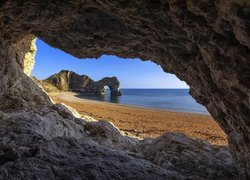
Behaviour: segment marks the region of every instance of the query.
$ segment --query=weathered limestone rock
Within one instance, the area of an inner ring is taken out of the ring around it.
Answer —
[[[118,77],[104,77],[104,78],[98,81],[94,82],[93,87],[94,88],[95,86],[100,87],[101,93],[104,94],[105,94],[106,88],[105,90],[105,86],[108,86],[110,90],[110,94],[114,96],[120,96],[121,94],[120,90],[119,89],[120,83],[117,78]]]
[[[167,133],[165,135],[148,142],[142,145],[140,150],[142,151],[145,158],[166,169],[176,171],[191,179],[226,179],[230,176],[230,179],[239,179],[238,173],[234,174],[237,170],[232,166],[233,162],[227,148],[223,147],[216,146],[212,146],[207,143],[203,141],[198,140],[194,140],[182,134],[176,133]]]
[[[208,177],[216,179],[240,179],[239,172],[235,166],[232,157],[227,149],[223,147],[216,147],[201,141],[196,141],[178,133],[168,134],[155,140],[147,140],[141,141],[137,139],[122,135],[117,128],[107,121],[88,120],[76,118],[67,108],[62,105],[54,105],[50,106],[42,106],[36,109],[30,110],[23,110],[7,113],[0,112],[0,154],[0,179],[69,179],[182,179],[195,178],[200,179]]]
[[[34,35],[29,35],[25,37],[25,38],[13,45],[13,50],[16,54],[16,59],[21,68],[26,75],[29,76],[31,75],[31,71],[33,70],[35,61],[34,60],[37,48],[35,43],[36,41],[36,39]]]
[[[86,75],[80,75],[72,71],[64,70],[63,70],[58,73],[53,75],[43,81],[51,84],[60,90],[64,91],[81,92],[79,93],[90,94],[105,94],[105,86],[108,86],[110,90],[111,95],[121,95],[119,88],[120,83],[116,77],[106,77],[98,81],[94,81],[89,77]]]
[[[25,48],[26,52],[18,52],[15,45],[27,39],[27,43],[31,43],[28,37],[32,34],[49,44],[79,58],[85,58],[98,57],[104,54],[116,55],[125,58],[140,58],[144,60],[150,60],[160,65],[164,71],[174,73],[182,80],[186,81],[190,88],[190,94],[200,103],[206,106],[209,112],[227,134],[230,149],[237,164],[246,179],[250,177],[250,85],[250,34],[250,0],[222,0],[218,1],[204,0],[199,0],[127,1],[104,1],[100,0],[80,1],[75,0],[67,1],[46,1],[32,0],[21,1],[7,0],[0,2],[0,107],[1,111],[17,111],[17,109],[29,109],[28,113],[31,117],[35,114],[39,114],[39,110],[34,113],[30,110],[51,103],[47,95],[27,76],[23,73],[20,67],[21,62],[19,58],[30,50]],[[31,177],[38,176],[44,174],[60,174],[65,171],[43,169],[38,173],[37,171],[31,176],[32,171],[26,172],[30,169],[37,167],[40,161],[33,160],[32,153],[28,153],[31,159],[17,159],[14,151],[6,148],[7,156],[12,158],[4,158],[15,160],[14,164],[5,162],[1,167],[5,177],[11,176],[18,177],[25,176],[20,173],[20,169],[14,173],[11,165],[21,168],[17,163],[27,162],[23,170]],[[36,143],[40,136],[32,131],[33,123],[27,124],[27,128],[23,134],[22,139],[30,144]],[[52,158],[53,148],[57,153],[70,151],[70,146],[64,146],[54,141],[53,146],[45,145],[52,151],[42,154],[43,158]],[[6,131],[11,124],[3,127],[1,137],[18,137],[19,128],[10,128]],[[151,172],[158,174],[154,178],[166,177],[162,171],[156,168],[144,168],[145,171],[139,171],[145,180]],[[72,157],[85,156],[74,151],[71,155],[67,154],[65,161],[62,156],[56,156],[57,162],[63,163]],[[123,171],[119,171],[116,175],[106,174],[107,178],[132,177]],[[18,139],[11,142],[15,148],[20,147]],[[74,174],[79,168],[74,168],[74,171],[68,170],[68,174]],[[68,138],[60,138],[64,141],[68,141]],[[138,167],[145,163],[141,161]],[[78,140],[71,140],[79,144]],[[35,117],[29,120],[36,121]],[[48,164],[54,162],[47,160]],[[56,114],[54,120],[58,118]]]
[[[20,64],[23,64],[21,58],[25,58],[25,61],[30,63],[30,60],[32,63],[32,59],[28,60],[27,57],[34,57],[32,56],[23,56],[28,53],[15,51],[17,49],[25,49],[29,52],[31,48],[18,48],[16,44],[23,44],[26,39],[27,44],[31,44],[32,39],[28,37],[28,38],[21,39],[22,43],[17,43],[10,45],[5,41],[4,41],[0,35],[0,72],[1,76],[0,81],[0,110],[12,109],[27,108],[31,108],[38,105],[45,105],[45,104],[49,105],[52,103],[46,93],[44,93],[42,89],[35,84],[27,75],[23,73],[23,70],[27,72],[26,65],[20,67]]]

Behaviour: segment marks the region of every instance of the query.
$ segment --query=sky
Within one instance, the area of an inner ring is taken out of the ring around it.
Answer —
[[[142,61],[139,59],[124,59],[116,57],[117,56],[104,55],[97,59],[82,59],[76,58],[58,49],[53,48],[48,45],[41,40],[37,39],[36,43],[37,47],[37,51],[35,59],[35,66],[31,74],[39,79],[44,79],[50,76],[63,70],[70,70],[82,75],[84,74],[87,75],[94,80],[99,80],[105,77],[110,77],[115,76],[119,79],[120,83],[120,88],[174,88],[183,89],[189,88],[187,84],[183,81],[180,81],[175,75],[168,73],[163,72],[160,66],[153,63],[149,61]]]

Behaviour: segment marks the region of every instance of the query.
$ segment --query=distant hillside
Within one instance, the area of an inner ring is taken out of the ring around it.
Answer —
[[[50,83],[47,82],[43,80],[38,80],[37,78],[33,77],[32,76],[33,81],[34,81],[39,85],[47,92],[58,92],[62,91],[60,90],[56,87]]]

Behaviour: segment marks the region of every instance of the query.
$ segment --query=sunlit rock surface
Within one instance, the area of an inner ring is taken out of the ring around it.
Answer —
[[[63,70],[58,73],[51,76],[43,81],[44,82],[39,84],[43,85],[44,84],[46,90],[47,88],[45,83],[49,83],[58,89],[62,91],[66,91],[77,92],[85,94],[98,94],[96,95],[104,94],[106,93],[105,86],[108,86],[110,90],[111,95],[121,95],[121,93],[119,90],[120,83],[116,77],[106,77],[98,81],[95,81],[86,75],[80,75],[72,71],[64,70]]]
[[[25,45],[31,45],[33,40],[32,35],[40,38],[50,45],[77,57],[84,58],[98,57],[104,54],[116,55],[125,58],[140,58],[144,60],[150,60],[160,65],[164,71],[173,73],[190,86],[190,93],[197,101],[205,106],[213,117],[227,134],[230,150],[240,170],[244,175],[246,179],[250,177],[250,85],[250,34],[250,0],[222,0],[218,1],[204,0],[177,0],[149,1],[140,0],[136,1],[103,1],[99,0],[81,1],[74,0],[68,1],[46,1],[32,0],[20,1],[8,0],[0,2],[0,109],[2,114],[1,119],[1,142],[6,142],[7,146],[1,153],[1,174],[5,177],[30,177],[47,176],[53,177],[64,172],[72,177],[78,175],[83,168],[66,169],[71,162],[65,162],[72,157],[73,167],[81,167],[77,162],[85,163],[88,161],[79,161],[84,154],[70,146],[83,147],[79,132],[82,126],[72,120],[70,125],[66,117],[65,123],[61,123],[58,110],[50,111],[48,107],[53,106],[47,94],[32,81],[25,73],[25,67],[31,67],[33,55],[24,56],[33,49]],[[143,159],[134,172],[139,173],[144,180],[150,176],[162,178],[175,176],[177,174],[170,173],[156,165],[148,165]],[[105,172],[104,168],[99,168],[98,173],[104,172],[106,179],[125,177],[131,178],[133,173],[128,174],[127,165],[124,161],[115,167],[120,171],[114,176]],[[34,158],[36,150],[25,153],[25,148],[38,147],[39,160]],[[59,124],[58,126],[46,127],[36,127],[43,122]],[[94,157],[87,154],[85,158],[94,163]],[[65,146],[58,141],[75,142]],[[91,164],[88,172],[98,167]],[[51,115],[48,119],[38,118],[45,115]],[[116,149],[109,153],[102,153],[105,158]],[[98,145],[100,152],[105,151],[103,147]],[[163,153],[168,147],[164,145]],[[30,62],[27,66],[22,62]],[[65,169],[59,169],[64,164]],[[97,152],[96,148],[91,153]],[[56,137],[57,131],[60,136]],[[40,165],[42,161],[46,164]],[[42,135],[44,131],[47,135]],[[100,175],[95,177],[105,177]]]
[[[26,36],[24,39],[13,45],[14,50],[16,54],[16,59],[20,67],[27,76],[30,76],[31,74],[32,69],[33,71],[35,61],[34,60],[37,49],[35,44],[36,40],[35,36],[33,35],[28,35],[30,36]]]
[[[52,104],[48,96],[42,89],[38,87],[36,83],[31,80],[28,72],[31,64],[33,64],[34,58],[33,60],[34,55],[28,55],[33,47],[28,47],[28,45],[33,46],[34,39],[30,35],[23,38],[20,42],[11,44],[11,45],[3,39],[2,33],[3,32],[1,27],[0,36],[0,72],[1,76],[0,81],[0,110],[12,109],[12,111],[16,111],[18,109],[26,108],[30,108],[34,106],[43,105],[48,105]],[[26,50],[24,52],[19,50]],[[25,71],[28,74],[24,74]]]

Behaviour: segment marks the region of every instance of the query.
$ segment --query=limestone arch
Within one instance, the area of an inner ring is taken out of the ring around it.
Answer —
[[[105,94],[105,86],[109,88],[110,92],[110,95],[113,96],[120,96],[121,94],[120,90],[119,89],[120,83],[116,77],[106,77],[94,83],[98,84],[98,86],[100,86],[102,90],[103,94]]]
[[[59,2],[60,1],[46,3],[36,0],[34,1],[22,1],[18,3],[14,1],[7,1],[1,4],[1,8],[0,25],[0,48],[2,49],[0,54],[1,66],[0,70],[3,78],[1,82],[1,109],[29,107],[30,105],[49,104],[50,100],[22,71],[17,62],[22,62],[22,53],[30,50],[28,45],[20,47],[21,40],[25,44],[30,44],[30,34],[37,36],[47,43],[77,57],[98,57],[104,54],[116,55],[125,58],[139,58],[143,60],[151,60],[160,65],[164,71],[176,74],[178,78],[185,81],[190,87],[190,93],[197,101],[205,106],[213,117],[227,134],[230,148],[241,170],[246,176],[250,177],[250,123],[249,119],[250,113],[250,93],[249,89],[250,55],[249,14],[250,4],[248,0],[236,1],[190,1],[146,1],[126,1],[108,2],[91,1],[86,3],[81,1]]]

